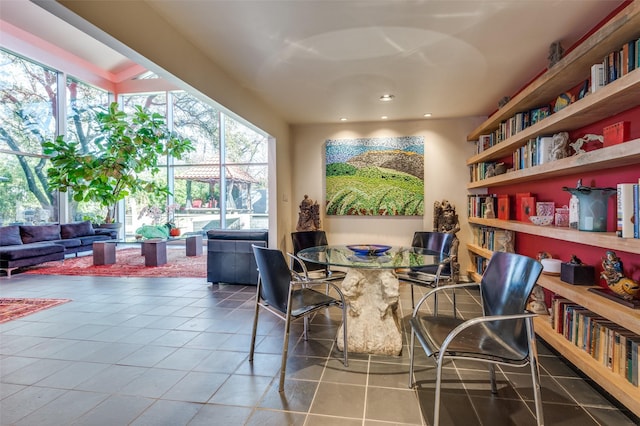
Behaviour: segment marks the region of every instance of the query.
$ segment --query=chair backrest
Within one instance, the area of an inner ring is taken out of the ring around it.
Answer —
[[[454,234],[450,233],[436,232],[425,231],[423,232],[415,232],[412,241],[412,247],[417,247],[430,250],[447,255],[451,254],[450,253],[454,237]],[[443,274],[447,275],[451,273],[451,265],[447,264],[442,271]]]
[[[529,257],[513,253],[499,252],[494,252],[481,279],[481,287],[484,315],[505,315],[520,314],[525,312],[527,301],[542,270],[541,263]],[[489,323],[496,333],[511,343],[510,346],[522,354],[523,358],[528,354],[526,328],[523,320]]]
[[[267,248],[254,245],[252,246],[258,269],[261,282],[261,298],[271,306],[283,313],[286,313],[289,288],[292,276],[283,253],[280,250]]]
[[[328,245],[328,243],[325,231],[318,230],[316,231],[304,231],[292,232],[291,235],[293,246],[293,254],[296,255],[300,250],[311,247],[323,246]],[[307,262],[305,265],[309,271],[318,270],[326,270],[326,266],[321,264]],[[294,271],[301,272],[302,268],[298,263],[294,263],[293,266]]]

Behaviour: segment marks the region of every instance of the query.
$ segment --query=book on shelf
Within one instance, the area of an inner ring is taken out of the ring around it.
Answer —
[[[617,196],[616,200],[617,204],[617,235],[622,238],[634,238],[634,183],[619,183],[617,186]]]
[[[505,195],[498,195],[498,200],[497,198],[498,204],[498,219],[503,220],[510,220],[510,199],[509,195],[503,194]]]
[[[552,154],[553,146],[554,148],[553,136],[538,136],[536,145],[537,151],[537,164],[544,164],[549,162],[553,160]]]
[[[634,238],[640,238],[640,178],[638,184],[634,184],[633,188],[634,212]]]
[[[604,65],[603,63],[600,63],[592,65],[591,70],[591,93],[594,93],[605,85]]]

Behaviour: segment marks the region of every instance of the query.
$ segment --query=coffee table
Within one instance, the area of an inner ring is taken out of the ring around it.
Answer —
[[[173,237],[166,239],[155,239],[141,240],[132,238],[94,242],[93,247],[93,255],[94,265],[107,265],[116,263],[116,246],[118,243],[141,244],[141,255],[145,256],[145,266],[152,267],[163,265],[167,263],[167,243],[172,241],[185,240],[186,252],[186,256],[198,256],[202,254],[203,239],[202,235],[187,235],[189,236]]]

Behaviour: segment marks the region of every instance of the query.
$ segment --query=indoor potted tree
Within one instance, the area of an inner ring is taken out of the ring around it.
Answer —
[[[79,143],[74,141],[67,141],[63,135],[43,144],[44,153],[51,156],[51,167],[47,170],[50,187],[61,192],[72,191],[74,201],[81,202],[95,201],[106,208],[104,223],[113,223],[115,218],[115,209],[119,201],[140,191],[144,191],[157,196],[168,195],[168,186],[159,184],[154,178],[160,171],[159,162],[161,157],[167,155],[180,159],[186,153],[194,150],[190,140],[178,137],[167,130],[163,116],[157,113],[150,113],[140,106],[135,106],[131,115],[120,110],[116,102],[110,104],[106,112],[101,112],[95,115],[103,133],[89,151],[83,151]],[[148,177],[142,177],[141,172],[148,172]]]

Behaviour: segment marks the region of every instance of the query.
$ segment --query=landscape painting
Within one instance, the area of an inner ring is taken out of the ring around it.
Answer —
[[[424,214],[424,137],[407,137],[336,139],[326,141],[326,215],[419,216]]]

